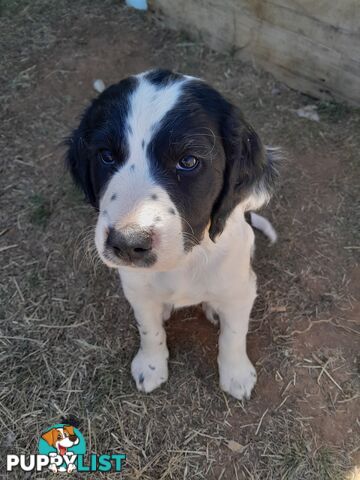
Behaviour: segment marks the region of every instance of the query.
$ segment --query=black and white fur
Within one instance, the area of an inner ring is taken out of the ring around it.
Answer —
[[[239,110],[202,80],[164,70],[154,70],[130,77],[106,89],[86,110],[80,124],[69,140],[68,165],[75,180],[85,193],[88,201],[99,211],[95,239],[98,252],[105,265],[118,269],[126,297],[133,307],[140,334],[140,348],[132,363],[132,374],[139,391],[150,392],[168,379],[168,352],[163,321],[169,319],[172,309],[201,303],[209,319],[219,316],[220,326],[218,365],[221,388],[238,399],[249,398],[256,381],[256,372],[246,353],[246,338],[250,314],[256,294],[256,277],[251,267],[251,258],[254,247],[254,233],[244,216],[247,211],[257,209],[269,200],[276,175],[274,150],[264,148],[257,134],[245,120]],[[251,213],[249,221],[275,241],[276,235],[270,223],[261,216]]]

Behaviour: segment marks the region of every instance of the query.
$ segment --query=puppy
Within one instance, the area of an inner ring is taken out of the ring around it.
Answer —
[[[256,372],[246,353],[246,338],[250,314],[256,294],[256,278],[250,264],[254,246],[254,232],[245,219],[245,212],[259,208],[269,200],[276,176],[276,156],[274,150],[264,148],[258,136],[236,107],[230,103],[217,91],[200,79],[162,70],[154,70],[127,78],[108,88],[87,108],[78,127],[68,141],[67,162],[74,180],[84,192],[88,201],[98,210],[95,243],[100,257],[105,264],[119,271],[125,296],[133,307],[140,335],[140,348],[132,362],[131,371],[139,391],[151,392],[168,379],[168,352],[163,321],[168,319],[173,309],[201,303],[209,319],[219,317],[220,325],[218,364],[221,389],[238,399],[249,398],[256,381]],[[253,213],[251,219],[273,239],[275,234],[269,222]]]
[[[50,430],[42,435],[42,439],[46,441],[48,444],[56,449],[58,454],[62,456],[66,455],[70,455],[74,454],[70,451],[68,449],[79,443],[79,439],[76,435],[74,431],[74,427],[65,425],[63,428],[54,428]],[[62,471],[66,471],[71,472],[77,469],[75,464],[70,464],[67,469],[63,465],[58,468],[53,463],[50,468],[53,472]]]

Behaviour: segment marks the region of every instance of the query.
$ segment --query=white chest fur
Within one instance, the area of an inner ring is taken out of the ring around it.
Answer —
[[[191,252],[184,257],[184,261],[175,269],[165,272],[149,272],[145,270],[137,270],[129,268],[120,268],[119,270],[125,294],[129,301],[133,304],[142,300],[153,302],[170,304],[177,308],[197,304],[201,302],[209,302],[216,305],[218,297],[222,302],[227,298],[232,299],[238,292],[239,284],[248,281],[251,270],[250,265],[251,251],[253,247],[254,239],[253,231],[245,221],[241,211],[235,212],[228,221],[224,232],[214,243],[207,237]]]
[[[208,309],[217,312],[220,320],[219,352],[218,361],[221,388],[238,399],[248,398],[256,381],[256,372],[246,353],[246,337],[249,318],[253,302],[256,296],[256,280],[251,268],[251,256],[254,243],[254,235],[250,226],[246,223],[242,212],[235,210],[228,221],[225,230],[215,243],[207,237],[187,255],[176,269],[165,272],[158,272],[125,268],[119,269],[125,294],[133,307],[139,330],[141,346],[132,363],[131,370],[138,389],[145,392],[150,392],[166,381],[168,377],[168,358],[169,354],[166,344],[166,334],[162,320],[167,319],[172,307],[181,307],[205,302],[205,313]]]

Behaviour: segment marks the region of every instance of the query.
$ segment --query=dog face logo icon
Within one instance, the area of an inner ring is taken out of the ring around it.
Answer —
[[[62,428],[53,428],[47,432],[42,435],[42,438],[51,446],[55,447],[58,453],[62,456],[67,453],[67,449],[79,443],[79,439],[76,435],[74,431],[74,427],[70,426],[65,426]]]
[[[84,438],[78,428],[72,425],[72,419],[69,423],[63,423],[54,425],[43,432],[40,437],[38,443],[38,453],[29,455],[14,453],[8,453],[6,456],[6,471],[11,472],[16,469],[26,472],[41,472],[44,470],[49,470],[53,472],[63,472],[67,473],[76,472],[79,474],[97,472],[112,472],[117,473],[122,471],[126,458],[126,454],[122,453],[105,453],[101,454],[93,453],[86,455],[86,443]],[[88,478],[96,478],[91,476]]]
[[[39,453],[47,455],[50,457],[49,469],[54,472],[66,472],[70,473],[77,470],[77,459],[78,455],[84,455],[86,451],[86,446],[84,438],[77,428],[66,424],[58,424],[53,426],[42,434],[39,443]]]

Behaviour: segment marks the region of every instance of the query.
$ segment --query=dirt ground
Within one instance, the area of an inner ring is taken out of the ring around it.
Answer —
[[[150,13],[140,13],[123,7],[120,1],[3,0],[0,13],[1,84],[0,245],[0,387],[1,463],[8,453],[36,453],[40,431],[70,415],[76,416],[91,453],[127,453],[122,479],[320,480],[355,479],[360,460],[359,303],[359,197],[360,112],[340,105],[320,102],[290,90],[251,64],[243,64],[231,53],[217,54],[181,33],[169,32]],[[203,77],[238,104],[267,144],[281,146],[286,152],[279,189],[265,212],[279,232],[279,242],[271,248],[259,234],[254,267],[258,275],[259,291],[248,335],[249,355],[257,367],[258,382],[250,402],[242,404],[219,390],[216,364],[217,332],[197,308],[177,312],[167,324],[170,354],[170,378],[167,384],[150,395],[137,393],[130,374],[130,362],[137,349],[138,337],[131,309],[125,301],[116,274],[98,262],[89,248],[95,216],[71,183],[64,168],[62,140],[76,124],[85,105],[96,95],[91,82],[101,77],[108,86],[125,76],[159,65]],[[316,103],[320,113],[320,123],[297,117],[295,109]],[[3,478],[30,478],[24,473],[7,474],[1,464]],[[113,478],[116,474],[92,474],[86,478]],[[31,478],[42,478],[45,474],[33,474]]]

